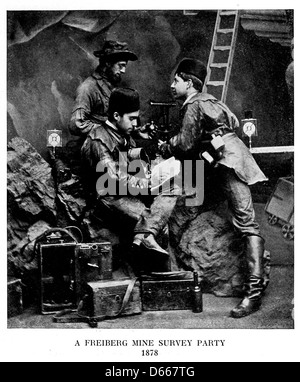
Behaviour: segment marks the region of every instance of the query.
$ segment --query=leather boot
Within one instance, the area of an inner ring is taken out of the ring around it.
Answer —
[[[133,241],[133,246],[142,246],[146,248],[146,249],[150,251],[154,251],[157,253],[166,257],[170,257],[169,256],[168,252],[161,247],[156,241],[154,235],[151,233],[139,233],[141,234],[136,234]]]
[[[133,242],[131,254],[132,260],[132,267],[135,274],[139,276],[139,275],[154,272],[167,272],[171,270],[171,265],[170,258],[168,252],[163,249],[159,246],[155,240],[153,235],[152,234],[149,240],[149,236],[145,238],[145,235],[150,235],[142,233],[135,235]],[[154,240],[156,244],[154,246]]]
[[[249,272],[249,276],[244,286],[245,290],[245,296],[241,302],[231,311],[231,316],[235,318],[239,318],[244,317],[253,313],[259,309],[261,305],[261,300],[263,289],[263,277],[262,260],[264,252],[264,239],[259,236],[248,236],[246,239],[246,258],[248,266]]]

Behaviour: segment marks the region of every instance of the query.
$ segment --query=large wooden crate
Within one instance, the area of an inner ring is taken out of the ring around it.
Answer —
[[[282,226],[282,230],[283,236],[287,239],[292,240],[294,237],[294,181],[293,177],[283,177],[279,178],[275,188],[268,201],[265,207],[265,211],[268,215],[268,221],[272,226],[278,223]]]

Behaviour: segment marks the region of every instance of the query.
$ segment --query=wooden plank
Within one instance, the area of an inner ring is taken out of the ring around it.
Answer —
[[[242,27],[247,30],[252,30],[256,32],[268,32],[275,33],[273,32],[282,33],[289,33],[290,29],[286,22],[282,23],[283,22],[265,21],[263,22],[259,20],[254,20],[242,19],[241,22]]]
[[[270,146],[268,147],[257,147],[253,148],[253,147],[250,149],[251,153],[255,154],[264,153],[281,153],[294,152],[294,146]]]
[[[231,48],[231,46],[227,46],[223,45],[225,46],[214,46],[213,50],[219,50],[223,51],[226,50],[230,50]]]
[[[223,68],[228,66],[228,63],[212,63],[211,62],[210,67],[220,68]]]
[[[264,21],[262,20],[266,20],[273,21],[271,20],[278,21],[284,21],[288,20],[286,15],[285,10],[242,10],[241,13],[241,18],[244,19],[254,19]]]
[[[220,12],[221,17],[222,16],[228,16],[237,15],[237,12],[239,11],[224,11],[226,10]]]
[[[205,84],[208,86],[223,86],[225,82],[226,81],[209,81]]]
[[[221,33],[226,34],[235,32],[234,31],[234,29],[232,28],[223,29],[225,28],[221,29],[219,29],[218,28],[217,33]]]

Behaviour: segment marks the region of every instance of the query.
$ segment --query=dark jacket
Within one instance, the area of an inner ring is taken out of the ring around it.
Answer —
[[[178,134],[170,139],[168,143],[168,148],[169,154],[181,159],[199,159],[199,154],[206,149],[208,143],[211,139],[212,134],[219,135],[223,138],[225,145],[222,158],[218,160],[218,163],[233,169],[239,178],[244,182],[250,185],[260,181],[266,181],[267,179],[255,161],[250,151],[235,133],[236,129],[239,125],[238,119],[229,109],[226,105],[211,95],[206,93],[196,93],[192,97],[185,102],[182,107],[181,114],[183,118],[181,128]]]
[[[78,88],[74,107],[72,113],[69,128],[70,132],[74,135],[87,135],[92,129],[94,127],[100,124],[107,119],[108,104],[110,95],[113,88],[113,85],[102,75],[96,71],[92,75],[85,80]]]
[[[108,123],[102,122],[100,125],[92,129],[88,135],[82,147],[81,152],[84,167],[87,169],[86,175],[90,171],[89,178],[92,182],[91,185],[96,192],[96,180],[107,170],[107,175],[114,183],[115,181],[117,195],[121,185],[123,190],[128,187],[132,189],[140,187],[141,177],[133,175],[134,171],[132,167],[132,173],[129,173],[131,164],[133,159],[130,155],[130,150],[136,147],[136,143],[130,136],[126,137],[122,136],[117,129],[112,128]],[[106,188],[102,189],[97,186],[97,196],[102,196],[107,195]]]

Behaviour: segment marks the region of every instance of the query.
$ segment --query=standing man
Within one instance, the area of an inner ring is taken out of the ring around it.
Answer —
[[[134,162],[136,158],[136,145],[131,135],[137,125],[140,104],[138,91],[128,88],[115,88],[112,92],[109,100],[108,113],[108,120],[101,122],[90,131],[82,147],[82,158],[86,167],[89,171],[98,209],[113,220],[114,226],[118,226],[129,236],[131,235],[134,248],[141,248],[150,254],[158,256],[169,270],[169,254],[157,243],[156,238],[164,229],[175,206],[177,199],[174,192],[168,192],[152,195],[150,189],[150,182],[145,173],[135,171],[139,167],[139,162]],[[143,158],[138,157],[144,162]]]
[[[94,54],[99,60],[99,64],[94,73],[78,86],[76,99],[71,118],[69,129],[72,134],[86,137],[93,127],[99,125],[107,119],[108,103],[112,89],[120,83],[122,76],[125,72],[127,67],[128,61],[133,61],[137,60],[136,54],[130,51],[126,42],[107,40],[104,44],[102,49],[94,52]]]
[[[246,259],[249,273],[245,285],[245,296],[242,300],[231,312],[231,317],[238,318],[246,316],[256,311],[260,308],[263,289],[263,273],[262,260],[264,252],[264,240],[261,235],[259,226],[255,219],[255,214],[249,185],[262,181],[268,180],[258,166],[249,150],[234,132],[239,125],[238,120],[225,104],[218,100],[212,95],[202,92],[203,85],[207,74],[206,67],[203,63],[195,59],[185,58],[178,65],[171,88],[175,98],[184,100],[181,110],[182,118],[182,125],[179,133],[167,142],[160,142],[159,147],[162,155],[166,158],[172,156],[181,160],[190,159],[208,158],[212,164],[212,171],[218,171],[221,186],[226,196],[232,217],[232,223],[245,240],[246,248]]]

